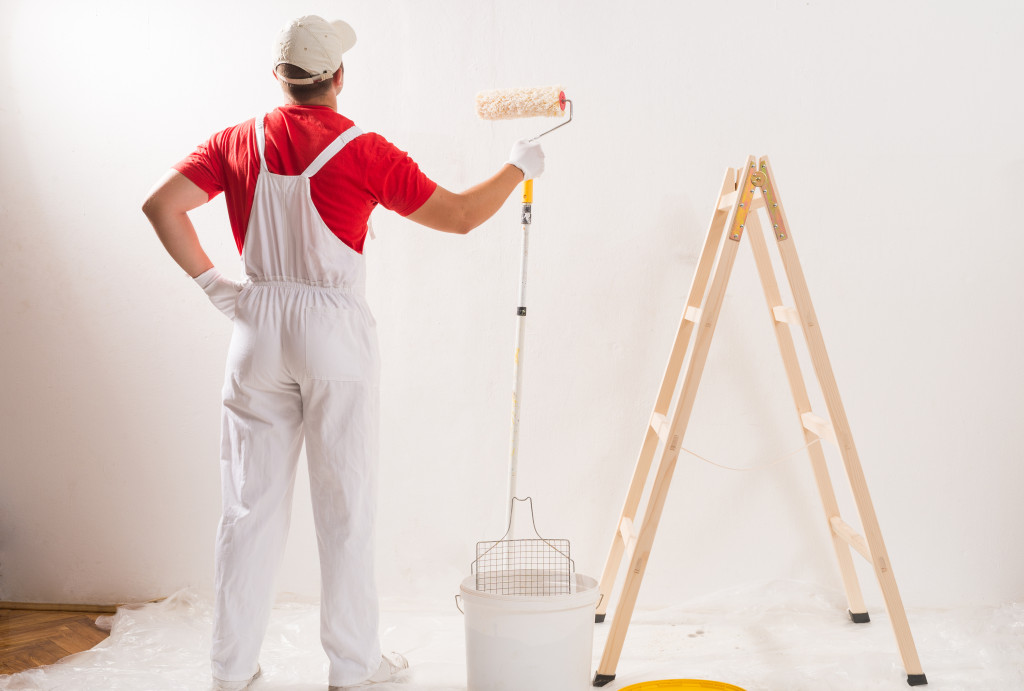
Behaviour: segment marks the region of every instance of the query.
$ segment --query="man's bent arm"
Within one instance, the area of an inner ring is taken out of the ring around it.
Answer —
[[[143,204],[142,208],[170,256],[193,278],[212,268],[213,264],[203,249],[187,212],[207,202],[208,194],[179,172],[172,170],[159,181],[150,192]]]
[[[500,171],[489,179],[461,193],[453,193],[439,186],[421,207],[407,216],[408,219],[434,229],[452,233],[465,234],[477,227],[496,213],[523,179],[524,175],[520,169],[510,164],[505,164]]]

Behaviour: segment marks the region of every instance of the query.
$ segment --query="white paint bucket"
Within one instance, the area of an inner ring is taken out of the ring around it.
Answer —
[[[531,596],[493,594],[476,590],[474,575],[465,579],[459,588],[465,616],[468,691],[590,691],[595,613],[598,597],[598,584],[592,577],[576,574],[574,592],[566,595]]]

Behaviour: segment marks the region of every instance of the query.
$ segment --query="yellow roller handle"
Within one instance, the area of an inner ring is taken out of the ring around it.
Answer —
[[[533,199],[533,179],[529,179],[524,181],[523,186],[523,195],[522,202],[525,204],[532,203]]]

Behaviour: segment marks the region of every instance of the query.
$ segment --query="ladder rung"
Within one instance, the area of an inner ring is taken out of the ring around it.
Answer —
[[[632,563],[633,558],[638,539],[638,535],[635,531],[633,522],[628,516],[623,516],[620,521],[619,532],[624,544],[624,552],[623,556],[626,563]]]
[[[830,523],[835,534],[844,540],[867,560],[872,562],[868,546],[864,537],[856,532],[853,528],[839,517],[835,516],[830,519]]]
[[[687,307],[684,313],[684,319],[691,322],[696,323],[700,321],[702,310],[698,307],[691,306],[687,306]]]
[[[838,441],[832,424],[828,421],[810,412],[801,414],[801,418],[804,428],[822,438],[828,439],[838,446]]]
[[[633,522],[628,516],[623,516],[620,521],[619,532],[626,547],[627,551],[632,550],[638,537],[633,528]]]
[[[773,307],[773,314],[776,322],[783,322],[793,324],[800,324],[801,320],[798,311],[794,308],[782,306]]]
[[[664,440],[667,434],[669,426],[666,416],[665,416],[656,412],[651,416],[650,426],[655,432],[660,439]]]

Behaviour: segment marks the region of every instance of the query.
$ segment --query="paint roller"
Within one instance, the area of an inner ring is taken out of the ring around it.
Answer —
[[[541,116],[563,117],[568,106],[568,120],[533,137],[531,142],[572,122],[572,101],[566,97],[563,88],[558,86],[532,88],[518,88],[484,91],[478,93],[476,97],[476,111],[479,118],[486,120],[499,120],[525,118]],[[532,221],[533,180],[524,180],[521,222],[523,232],[519,298],[517,310],[516,344],[514,362],[514,383],[513,406],[508,483],[508,500],[506,516],[508,528],[505,539],[514,539],[514,508],[516,497],[520,416],[525,332],[527,267],[529,232]]]
[[[530,141],[537,139],[569,123],[572,119],[572,101],[566,97],[563,89],[558,85],[549,87],[517,88],[483,91],[479,92],[476,97],[476,110],[479,118],[487,120],[498,120],[524,118],[540,116],[561,117],[565,115],[566,106],[569,105],[569,117],[567,121],[534,137]]]

